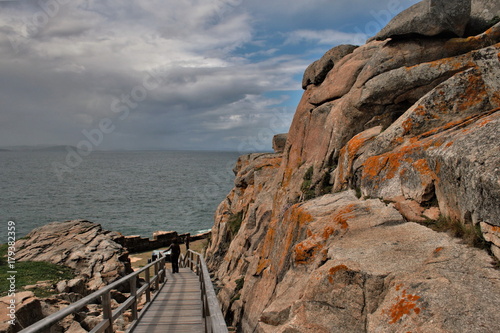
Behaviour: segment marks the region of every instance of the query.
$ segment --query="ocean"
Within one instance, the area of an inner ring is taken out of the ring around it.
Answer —
[[[181,151],[141,151],[93,152],[77,161],[68,160],[68,151],[1,151],[0,156],[0,217],[6,230],[8,221],[15,221],[16,238],[23,237],[33,229],[53,221],[84,219],[101,224],[104,229],[120,232],[125,235],[139,235],[150,238],[153,232],[158,230],[196,233],[212,228],[213,216],[218,205],[233,187],[234,174],[232,170],[240,153],[233,152]]]

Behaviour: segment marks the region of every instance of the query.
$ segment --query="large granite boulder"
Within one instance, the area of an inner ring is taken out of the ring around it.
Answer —
[[[85,220],[74,220],[63,222],[53,222],[33,230],[25,237],[16,242],[16,260],[21,261],[44,261],[73,268],[80,279],[84,279],[87,292],[92,292],[132,272],[127,250],[112,239],[122,236],[118,233],[105,230],[99,225]]]
[[[302,83],[302,88],[306,89],[308,85],[312,84],[314,85],[318,85],[322,83],[328,73],[334,66],[337,62],[347,55],[353,52],[357,47],[353,45],[339,45],[326,52],[324,56],[320,59],[314,62],[308,67],[304,73]]]
[[[414,35],[435,36],[445,34],[457,36],[463,36],[470,18],[471,8],[471,0],[423,0],[394,17],[373,39],[382,40],[389,38],[401,37]]]
[[[281,134],[277,134],[273,137],[273,141],[272,143],[274,152],[277,153],[281,153],[283,152],[285,147],[288,134],[287,133],[283,133]]]

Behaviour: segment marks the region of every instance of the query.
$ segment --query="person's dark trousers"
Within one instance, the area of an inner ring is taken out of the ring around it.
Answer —
[[[179,271],[178,258],[172,258],[172,272],[175,273],[179,273]]]

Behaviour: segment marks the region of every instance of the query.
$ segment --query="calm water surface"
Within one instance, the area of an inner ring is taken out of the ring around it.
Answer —
[[[139,235],[150,237],[153,231],[162,230],[174,230],[180,233],[187,232],[193,233],[211,228],[213,224],[213,215],[217,206],[232,188],[234,176],[232,169],[240,153],[234,152],[153,151],[138,151],[136,152],[95,152],[83,158],[82,162],[68,172],[63,173],[62,180],[58,179],[54,167],[54,163],[64,164],[68,152],[0,152],[0,180],[2,185],[0,195],[0,217],[4,226],[10,219],[16,222],[17,236],[22,237],[34,228],[53,221],[61,221],[75,219],[85,219],[101,224],[105,229],[119,231],[126,235]]]

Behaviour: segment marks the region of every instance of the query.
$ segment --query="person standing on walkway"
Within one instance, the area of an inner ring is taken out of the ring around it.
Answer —
[[[178,239],[174,239],[172,244],[170,245],[169,250],[171,250],[172,273],[179,273],[179,264],[180,248]]]
[[[187,233],[186,237],[185,238],[186,253],[187,253],[189,249],[190,237],[190,233]]]

